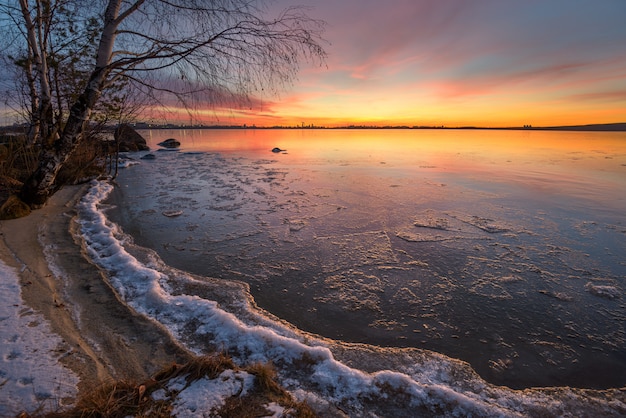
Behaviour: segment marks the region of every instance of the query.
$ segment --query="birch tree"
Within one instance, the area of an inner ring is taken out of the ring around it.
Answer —
[[[4,9],[14,14],[19,11],[20,19],[15,18],[26,42],[28,83],[32,96],[33,121],[42,145],[38,168],[25,183],[20,195],[21,199],[34,208],[43,206],[56,189],[55,179],[59,170],[79,143],[104,91],[121,81],[133,84],[136,89],[153,98],[169,96],[190,109],[198,102],[241,101],[260,90],[274,92],[286,87],[294,79],[303,59],[322,64],[325,57],[322,35],[323,23],[309,17],[304,9],[297,7],[288,8],[272,18],[266,19],[267,7],[261,0],[95,0],[91,2],[63,0],[18,0],[17,4],[5,2]],[[53,113],[53,93],[50,86],[50,35],[55,25],[63,20],[53,20],[56,12],[80,6],[83,18],[90,13],[99,21],[97,45],[88,76],[67,114]]]
[[[32,4],[24,0],[17,2],[0,2],[0,23],[3,36],[0,40],[0,47],[3,51],[2,60],[5,67],[2,75],[3,81],[5,104],[22,116],[28,123],[28,136],[30,145],[38,140],[51,138],[63,120],[63,116],[68,114],[69,107],[81,91],[85,80],[92,68],[100,25],[95,17],[87,18],[78,12],[85,8],[68,0],[63,1],[59,0],[53,3],[40,1]]]

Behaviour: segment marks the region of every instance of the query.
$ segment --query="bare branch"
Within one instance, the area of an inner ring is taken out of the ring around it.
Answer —
[[[124,20],[133,13],[137,11],[145,1],[146,0],[138,0],[126,10],[120,13],[120,14],[117,18],[115,24],[115,26],[119,26],[123,20]]]

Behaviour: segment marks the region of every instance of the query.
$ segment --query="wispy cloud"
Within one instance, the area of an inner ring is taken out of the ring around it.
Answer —
[[[581,123],[611,122],[603,119],[587,120],[591,115],[619,115],[613,110],[626,108],[626,24],[626,3],[622,0],[550,0],[529,0],[521,2],[504,0],[392,0],[385,2],[374,0],[298,0],[313,7],[309,13],[328,22],[327,38],[331,43],[327,68],[305,68],[295,86],[280,97],[258,100],[259,111],[276,118],[294,119],[340,120],[346,123],[356,120],[421,120],[425,116],[444,124],[483,114],[495,125],[509,125],[521,119],[545,119],[546,115],[554,115],[553,125],[579,117]],[[292,4],[292,0],[278,0],[276,7]],[[551,110],[556,102],[560,109]]]

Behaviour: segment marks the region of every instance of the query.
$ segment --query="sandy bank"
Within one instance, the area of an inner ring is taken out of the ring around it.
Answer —
[[[86,186],[63,187],[45,207],[24,218],[0,222],[0,257],[6,265],[14,268],[19,274],[23,303],[49,321],[51,330],[63,339],[63,346],[57,349],[65,354],[59,360],[80,377],[79,390],[87,390],[107,380],[120,379],[143,380],[165,365],[186,360],[189,355],[171,340],[168,334],[149,320],[132,312],[120,303],[107,284],[102,273],[84,256],[80,241],[75,237],[74,206],[86,190]]]

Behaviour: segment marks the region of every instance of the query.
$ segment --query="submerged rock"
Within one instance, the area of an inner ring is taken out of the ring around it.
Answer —
[[[156,156],[154,154],[150,153],[145,155],[141,157],[140,158],[140,159],[145,160],[152,160],[156,159]]]
[[[177,140],[173,138],[170,138],[157,144],[158,145],[165,148],[176,148],[180,147],[181,143]]]

